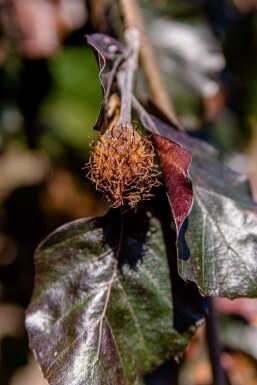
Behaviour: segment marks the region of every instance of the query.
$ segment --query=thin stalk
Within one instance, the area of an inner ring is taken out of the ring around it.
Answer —
[[[167,89],[159,67],[158,61],[152,44],[147,31],[140,7],[137,0],[120,0],[120,5],[124,20],[125,28],[137,27],[139,31],[141,44],[140,47],[140,59],[152,99],[157,106],[164,111],[167,116],[173,121],[177,121],[177,120],[173,104],[169,93]]]
[[[118,85],[119,85],[121,95],[121,106],[119,119],[117,124],[125,123],[130,123],[131,119],[131,97],[133,90],[134,83],[135,77],[135,73],[138,67],[138,59],[140,43],[140,37],[139,32],[136,28],[132,27],[125,30],[125,39],[127,46],[127,56],[122,66],[117,74]]]
[[[218,324],[217,317],[215,309],[212,298],[210,298],[208,302],[209,306],[209,313],[206,320],[206,337],[209,350],[210,361],[212,366],[213,381],[213,385],[227,385],[225,373],[221,365],[221,356],[222,350],[219,342],[218,331]]]

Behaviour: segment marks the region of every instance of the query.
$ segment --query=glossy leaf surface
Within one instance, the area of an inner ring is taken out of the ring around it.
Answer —
[[[218,152],[211,146],[200,140],[191,137],[185,133],[175,130],[167,124],[153,117],[153,122],[157,131],[163,136],[184,146],[192,156],[192,164],[189,171],[193,183],[194,203],[188,219],[184,224],[181,231],[179,243],[179,272],[184,279],[196,282],[202,294],[213,296],[224,296],[231,297],[246,296],[253,297],[257,295],[257,206],[251,198],[249,187],[245,177],[234,172],[227,167],[220,161]]]
[[[111,211],[105,217],[97,219],[83,219],[67,224],[56,231],[43,242],[38,249],[35,256],[36,272],[35,289],[31,304],[27,312],[26,324],[29,333],[30,345],[45,376],[51,385],[96,385],[101,384],[124,385],[137,384],[144,374],[169,358],[183,351],[188,341],[189,333],[180,334],[174,330],[172,299],[169,271],[160,225],[158,221],[142,212],[132,215],[124,214],[122,221],[119,212]]]
[[[169,202],[171,209],[177,235],[178,236],[182,225],[189,213],[191,209],[193,201],[193,196],[192,183],[188,171],[191,161],[191,157],[187,150],[180,145],[176,143],[158,135],[153,135],[153,139],[158,155]]]

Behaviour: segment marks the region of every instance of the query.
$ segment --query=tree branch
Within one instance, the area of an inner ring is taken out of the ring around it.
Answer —
[[[209,313],[206,320],[206,335],[207,343],[209,350],[210,361],[212,366],[213,382],[214,385],[227,385],[226,376],[225,378],[225,373],[221,365],[221,349],[218,336],[218,323],[216,313],[214,306],[213,299],[209,298],[208,302],[209,308]]]
[[[157,106],[172,120],[177,122],[178,120],[176,116],[172,101],[163,79],[162,75],[160,71],[158,62],[143,19],[142,13],[137,0],[120,0],[120,4],[124,20],[125,28],[130,28],[135,27],[139,29],[141,42],[140,49],[140,59],[152,99]]]
[[[140,44],[140,39],[139,32],[135,27],[130,27],[125,30],[125,38],[127,45],[127,56],[121,68],[117,74],[117,79],[121,94],[121,108],[120,113],[119,120],[117,124],[125,123],[130,123],[131,119],[131,100],[134,82],[135,74],[138,64],[138,56]]]

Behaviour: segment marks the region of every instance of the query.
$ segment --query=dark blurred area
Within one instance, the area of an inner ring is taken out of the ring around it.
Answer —
[[[101,215],[106,209],[105,203],[86,179],[83,167],[88,158],[90,141],[97,136],[92,130],[102,98],[97,65],[93,54],[85,43],[84,34],[102,32],[119,36],[120,26],[116,0],[0,0],[0,385],[46,385],[29,350],[24,324],[24,310],[28,304],[32,293],[34,272],[33,255],[38,244],[55,228],[69,221],[82,217]],[[253,197],[257,199],[257,0],[142,0],[141,3],[154,45],[159,54],[160,63],[181,121],[189,132],[212,143],[221,150],[228,165],[237,171],[247,174],[251,183]],[[223,364],[228,374],[228,383],[232,385],[257,385],[256,352],[238,338],[228,338],[229,324],[252,332],[252,344],[257,346],[257,306],[255,300],[239,300],[225,304],[217,299],[217,307],[222,315],[220,323],[222,341],[225,351]],[[148,385],[211,385],[211,373],[203,340],[204,330],[201,329],[188,349],[178,375],[178,363],[170,362],[146,379]]]

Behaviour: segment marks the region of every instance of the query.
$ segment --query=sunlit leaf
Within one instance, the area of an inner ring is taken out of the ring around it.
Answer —
[[[257,205],[252,200],[248,184],[245,177],[234,172],[227,167],[220,161],[218,152],[211,146],[200,140],[191,137],[185,133],[175,130],[170,126],[156,118],[152,118],[156,128],[161,135],[182,145],[192,154],[192,164],[189,171],[193,183],[194,203],[188,219],[183,226],[179,244],[179,272],[184,279],[196,282],[202,294],[232,297],[245,296],[253,297],[257,295]]]
[[[126,385],[138,383],[144,374],[169,358],[183,351],[193,330],[180,335],[173,327],[173,312],[169,268],[159,222],[143,211],[132,215],[128,213],[121,217],[119,212],[111,210],[106,217],[95,219],[83,219],[67,224],[56,231],[45,240],[37,250],[35,258],[36,270],[36,278],[34,294],[27,315],[26,325],[29,333],[30,345],[45,376],[51,385],[95,385],[99,384]]]

